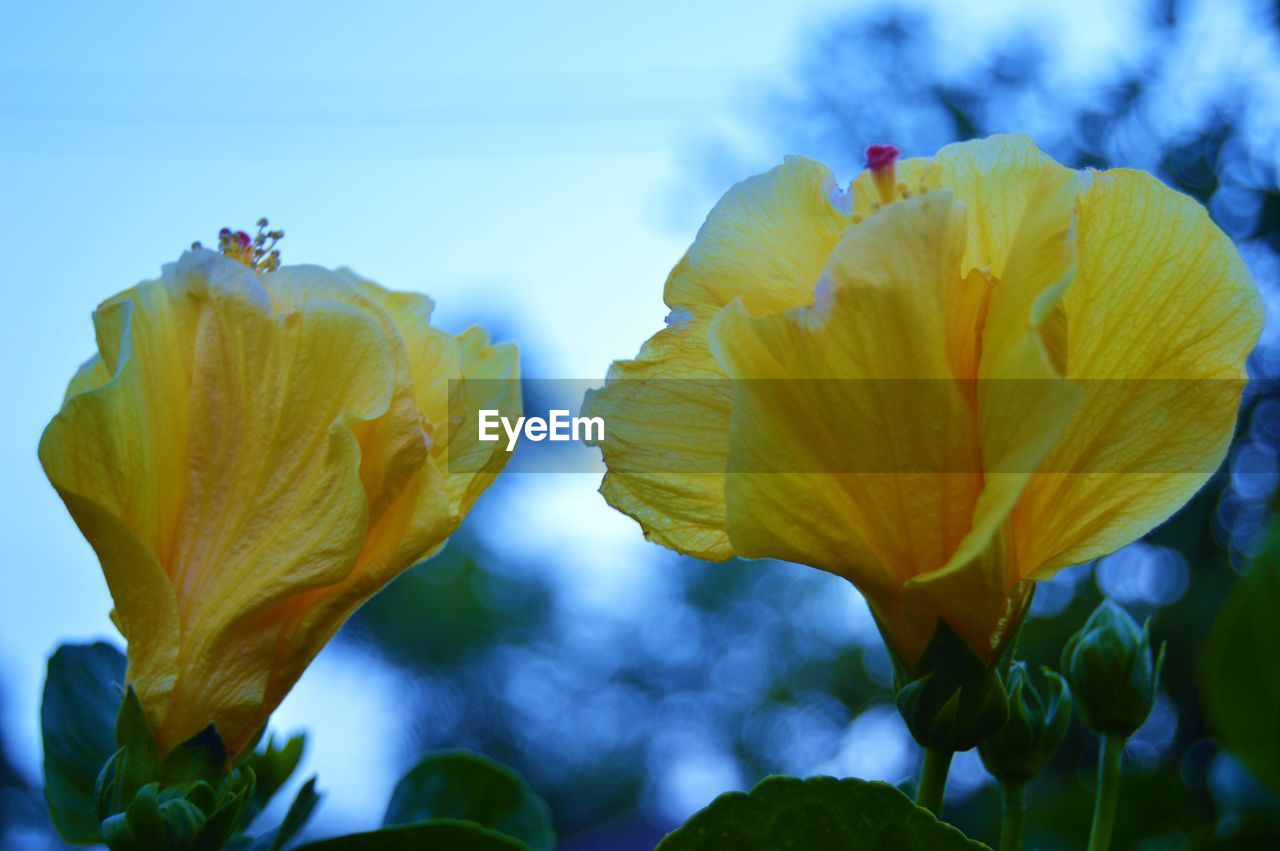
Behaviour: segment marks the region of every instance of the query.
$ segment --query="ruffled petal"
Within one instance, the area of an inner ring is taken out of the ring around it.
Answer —
[[[301,592],[342,582],[355,565],[369,522],[369,508],[361,476],[362,447],[354,430],[384,415],[392,405],[396,369],[391,346],[375,316],[337,301],[309,301],[282,315],[274,316],[264,292],[223,287],[212,273],[227,262],[205,254],[180,272],[178,285],[201,306],[189,407],[188,487],[172,568],[183,627],[182,650],[173,702],[158,731],[163,743],[179,742],[208,722],[209,707],[216,707],[224,737],[234,746],[254,732],[245,728],[262,703],[280,616],[279,607]]]
[[[377,321],[390,347],[391,359],[394,365],[392,399],[385,412],[372,420],[352,423],[352,430],[361,446],[361,478],[366,492],[371,517],[376,518],[407,484],[426,459],[430,442],[416,398],[410,356],[410,347],[396,318],[383,306],[388,292],[346,270],[333,271],[314,265],[283,266],[261,279],[270,296],[273,312],[280,314],[298,310],[307,305],[328,302],[346,305],[366,313]],[[424,296],[397,293],[426,302],[426,314],[430,314],[431,302]]]
[[[850,232],[830,260],[819,305],[778,316],[752,317],[738,304],[723,311],[712,326],[712,349],[734,384],[727,498],[729,535],[736,553],[751,557],[776,557],[816,566],[851,579],[864,592],[904,657],[918,652],[916,635],[903,635],[897,610],[900,588],[912,575],[944,565],[968,530],[982,482],[979,436],[973,410],[954,377],[947,339],[946,305],[957,285],[965,237],[964,211],[947,193],[941,192],[893,203]]]
[[[1140,537],[1184,504],[1218,467],[1229,445],[1245,376],[1244,362],[1260,333],[1263,317],[1258,294],[1237,251],[1200,205],[1141,172],[1118,170],[1095,174],[1079,202],[1078,274],[1063,300],[1067,376],[1083,388],[1082,403],[1042,468],[1030,483],[1016,511],[1020,562],[1027,576],[1047,576],[1060,567],[1098,557]]]
[[[100,354],[89,360],[70,382],[64,404],[42,435],[38,454],[46,473],[99,558],[115,604],[114,619],[130,646],[129,678],[146,706],[163,714],[175,683],[180,629],[177,598],[171,583],[169,561],[175,548],[179,514],[186,492],[187,395],[198,309],[183,293],[152,280],[104,302],[93,315]]]
[[[834,177],[825,165],[800,157],[788,157],[783,165],[733,186],[714,207],[689,250],[667,281],[664,297],[670,307],[697,315],[708,315],[738,298],[751,314],[777,313],[812,303],[814,285],[828,258],[851,221],[849,211],[842,210]]]
[[[486,333],[472,328],[457,339],[457,351],[463,365],[462,375],[455,377],[455,411],[461,419],[458,425],[450,425],[451,441],[439,443],[392,502],[373,517],[356,564],[347,577],[337,585],[300,594],[281,609],[280,617],[285,623],[276,642],[271,674],[255,725],[260,727],[318,652],[365,600],[410,566],[434,554],[454,532],[469,509],[505,464],[508,456],[497,444],[481,443],[469,437],[474,431],[461,423],[474,421],[478,408],[496,408],[511,416],[519,416],[521,405],[517,352],[511,344],[490,345]]]
[[[450,379],[476,379],[475,399],[520,407],[514,347],[492,345],[476,330],[456,339],[426,326],[432,305],[425,297],[387,291],[346,271],[288,266],[262,275],[226,257],[199,250],[166,267],[163,280],[141,285],[110,299],[95,314],[99,352],[72,378],[63,407],[41,441],[41,462],[99,555],[116,603],[115,619],[129,643],[129,682],[137,687],[162,748],[168,749],[214,721],[233,754],[249,741],[313,657],[356,607],[404,568],[438,549],[507,458],[481,457],[476,471],[454,477],[447,473]]]
[[[610,505],[639,521],[647,539],[682,553],[718,562],[734,555],[725,530],[724,471],[728,454],[728,427],[731,397],[729,385],[709,351],[707,337],[708,320],[701,316],[674,324],[650,339],[635,360],[617,362],[611,367],[605,388],[589,392],[583,406],[584,415],[602,417],[607,424],[605,440],[599,442],[608,468],[600,490]]]
[[[485,330],[473,326],[457,338],[461,364],[461,380],[455,382],[450,401],[450,428],[447,444],[441,444],[433,454],[435,464],[445,472],[445,487],[448,493],[453,514],[459,519],[468,512],[481,492],[488,487],[505,464],[509,455],[501,441],[493,442],[479,441],[476,424],[480,410],[498,410],[510,418],[519,417],[523,412],[516,347],[510,343],[492,345]]]
[[[737,299],[753,314],[776,313],[813,303],[815,286],[832,250],[852,221],[832,174],[824,165],[799,157],[788,157],[782,166],[733,186],[711,212],[690,249],[669,277],[664,300],[673,309],[669,327],[648,340],[635,360],[614,363],[606,387],[588,395],[583,413],[604,418],[609,427],[600,445],[608,468],[600,491],[611,505],[639,521],[648,539],[683,553],[719,561],[733,556],[724,527],[724,465],[728,455],[729,388],[707,345],[708,324],[717,310]]]
[[[1079,403],[1080,390],[1059,376],[1043,340],[1044,326],[1057,310],[1075,275],[1074,212],[1079,182],[1073,172],[1047,161],[1032,189],[1010,250],[1003,276],[992,288],[989,307],[980,326],[980,362],[976,392],[984,474],[983,489],[973,511],[972,527],[943,568],[917,576],[905,586],[911,609],[945,612],[947,621],[980,653],[989,657],[996,653],[1019,621],[1026,602],[1010,516],[1030,477],[1054,445]]]
[[[1001,278],[1025,211],[1043,167],[1054,162],[1039,150],[1030,138],[1022,134],[1007,134],[956,143],[943,147],[934,158],[915,158],[898,161],[896,168],[896,182],[913,196],[947,188],[970,212],[962,270],[965,275],[974,269],[982,269],[997,278]],[[883,203],[870,171],[863,171],[854,182],[852,189],[856,212],[868,216]]]

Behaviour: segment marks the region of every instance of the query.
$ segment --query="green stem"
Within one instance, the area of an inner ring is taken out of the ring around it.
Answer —
[[[1117,807],[1125,738],[1115,733],[1105,733],[1101,736],[1095,804],[1088,851],[1108,851],[1110,844]]]
[[[941,816],[946,780],[953,755],[952,751],[929,747],[925,749],[918,789],[916,804],[933,812],[937,817]]]
[[[999,851],[1020,851],[1023,839],[1024,816],[1026,811],[1025,796],[1025,785],[1021,783],[1003,784],[1003,815],[999,847]]]

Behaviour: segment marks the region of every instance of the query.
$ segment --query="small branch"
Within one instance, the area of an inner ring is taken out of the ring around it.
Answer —
[[[1125,737],[1114,733],[1101,734],[1097,785],[1093,820],[1088,847],[1088,851],[1108,851],[1110,845],[1117,808]]]
[[[940,818],[942,810],[946,780],[954,752],[933,748],[925,748],[916,803],[932,812]]]
[[[999,846],[1000,851],[1020,851],[1023,839],[1024,818],[1026,810],[1025,797],[1025,787],[1022,783],[1002,785],[1003,799],[1003,815]]]

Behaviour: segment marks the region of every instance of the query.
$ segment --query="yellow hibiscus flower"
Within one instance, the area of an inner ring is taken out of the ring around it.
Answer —
[[[1139,171],[1076,172],[1055,163],[1024,136],[1000,136],[945,147],[935,157],[897,161],[895,148],[871,148],[867,169],[844,191],[823,165],[799,157],[734,187],[718,203],[667,283],[668,326],[647,341],[636,359],[613,364],[605,388],[590,395],[586,408],[606,420],[604,497],[660,544],[705,559],[772,557],[808,564],[847,578],[864,593],[892,650],[912,667],[942,618],[986,660],[993,659],[1023,615],[1032,581],[1117,549],[1147,532],[1181,506],[1219,465],[1231,439],[1248,354],[1263,324],[1259,297],[1235,248],[1198,204]]]
[[[79,370],[40,442],[39,456],[47,475],[100,559],[115,605],[113,619],[128,642],[128,682],[135,687],[162,750],[168,750],[213,722],[233,754],[248,745],[312,659],[358,606],[404,569],[438,550],[503,465],[507,454],[475,439],[474,429],[455,426],[479,408],[519,408],[517,354],[511,344],[491,345],[480,328],[453,337],[429,326],[432,302],[422,295],[388,291],[345,270],[279,265],[276,257],[230,251],[224,231],[223,254],[195,249],[163,269],[162,278],[139,284],[105,301],[93,315],[99,352]]]

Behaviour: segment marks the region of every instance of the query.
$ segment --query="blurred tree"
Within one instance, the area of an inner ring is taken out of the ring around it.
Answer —
[[[10,760],[8,744],[4,737],[0,735],[0,848],[20,847],[34,849],[52,849],[64,847],[57,838],[39,785],[33,788],[23,774]],[[6,695],[0,694],[0,703]]]
[[[652,570],[664,576],[667,590],[657,605],[588,620],[565,612],[540,566],[499,563],[475,538],[458,537],[442,555],[406,575],[361,611],[346,632],[410,674],[417,686],[404,696],[419,717],[415,748],[470,747],[511,764],[552,804],[566,849],[647,849],[690,807],[706,803],[710,791],[746,787],[771,772],[859,774],[903,782],[914,772],[916,754],[890,705],[888,664],[865,611],[842,581],[804,568],[768,563],[710,565],[656,554]],[[977,62],[955,63],[929,14],[877,9],[834,23],[806,48],[795,84],[772,95],[756,148],[797,151],[826,161],[847,177],[861,168],[865,145],[892,141],[910,155],[927,155],[949,142],[997,132],[1027,131],[1058,160],[1076,167],[1139,166],[1201,201],[1239,245],[1270,301],[1280,260],[1280,197],[1274,100],[1279,12],[1241,2],[1193,5],[1163,0],[1146,9],[1139,39],[1107,71],[1082,82],[1063,78],[1054,60],[1066,47],[1056,33],[1029,28],[985,49]],[[1236,847],[1277,839],[1280,804],[1207,736],[1196,687],[1197,667],[1209,626],[1269,516],[1276,489],[1280,407],[1272,381],[1250,390],[1230,462],[1193,501],[1140,544],[1093,568],[1072,569],[1042,591],[1020,651],[1032,664],[1055,664],[1062,644],[1107,592],[1141,618],[1152,615],[1154,640],[1170,642],[1158,708],[1131,742],[1115,848]],[[1091,810],[1094,745],[1077,725],[1031,790],[1026,847],[1075,849]],[[974,761],[957,765],[946,815],[971,835],[993,842],[998,828],[998,792]],[[709,171],[718,189],[758,169],[748,154],[722,142]],[[1280,370],[1270,331],[1250,365],[1254,375],[1269,380]],[[1213,15],[1243,22],[1243,32],[1205,28]]]

